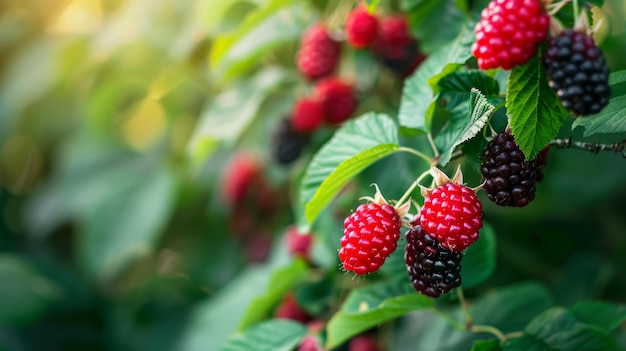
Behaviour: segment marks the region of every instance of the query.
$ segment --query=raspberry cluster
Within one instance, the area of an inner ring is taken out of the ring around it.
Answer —
[[[394,207],[388,204],[369,203],[360,205],[344,222],[344,232],[340,242],[341,246],[338,255],[345,270],[352,271],[357,274],[363,274],[375,272],[380,268],[390,254],[396,249],[398,240],[400,236],[401,218]]]
[[[598,113],[608,104],[610,92],[608,81],[609,71],[601,51],[595,44],[593,39],[585,33],[573,30],[566,30],[557,36],[550,38],[547,51],[542,55],[542,60],[547,72],[550,87],[556,92],[564,107],[574,115],[581,116]]]
[[[425,295],[435,298],[461,285],[462,279],[460,274],[461,266],[462,253],[453,251],[446,248],[432,236],[427,233],[421,226],[417,225],[406,233],[407,244],[404,257],[407,270],[410,280],[415,290]]]
[[[487,193],[490,200],[496,204],[502,206],[523,207],[529,204],[535,197],[536,185],[541,175],[539,158],[527,161],[524,155],[515,141],[513,136],[508,130],[495,136],[487,145],[481,156],[482,161],[481,168],[484,184],[483,188]]]
[[[481,12],[481,19],[474,28],[476,41],[472,47],[472,53],[478,60],[479,67],[485,70],[500,67],[507,70],[526,63],[537,54],[537,46],[547,40],[550,18],[538,0],[494,0]]]

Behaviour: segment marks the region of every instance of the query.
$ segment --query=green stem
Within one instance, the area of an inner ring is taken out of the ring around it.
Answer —
[[[507,340],[510,339],[522,337],[524,333],[523,331],[517,331],[515,332],[511,332],[504,335],[504,336]]]
[[[412,148],[401,146],[399,147],[399,151],[410,153],[421,158],[425,161],[430,165],[432,165],[434,161],[433,158],[431,158],[420,152]]]
[[[499,339],[501,343],[506,342],[507,338],[500,330],[492,326],[486,325],[474,325],[476,326],[472,326],[470,330],[475,333],[479,333],[484,332],[489,333],[495,336]]]
[[[429,131],[427,134],[427,136],[429,143],[430,144],[434,154],[434,158],[437,159],[438,159],[440,155],[432,137],[432,135]]]
[[[469,330],[471,325],[473,325],[473,320],[470,313],[469,312],[469,306],[464,296],[464,292],[460,286],[457,290],[458,298],[466,321],[466,325],[467,325]]]
[[[580,10],[578,0],[573,0],[573,7],[574,17],[574,21],[578,21],[576,20],[578,19],[580,14]]]
[[[423,172],[413,183],[406,192],[405,192],[397,203],[398,205],[402,205],[409,197],[415,188],[419,185],[420,181],[430,174],[430,170],[426,170],[428,171]]]

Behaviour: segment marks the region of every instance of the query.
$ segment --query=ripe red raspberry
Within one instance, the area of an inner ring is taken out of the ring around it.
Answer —
[[[288,228],[286,236],[287,246],[288,252],[294,257],[301,257],[307,260],[310,260],[310,257],[313,237],[310,233],[302,234],[298,231],[297,226],[293,225]]]
[[[348,351],[379,351],[376,339],[372,335],[363,334],[353,338],[348,345]]]
[[[326,28],[321,24],[317,24],[306,31],[303,37],[300,48],[297,55],[297,65],[302,74],[312,80],[319,79],[332,73],[335,69],[339,60],[340,56],[341,47],[339,43],[330,37]]]
[[[425,56],[419,51],[419,42],[410,34],[408,22],[402,14],[381,19],[379,26],[378,36],[374,44],[374,51],[381,60],[385,66],[397,74],[404,76],[410,75],[420,63],[424,60]]]
[[[291,116],[291,121],[294,129],[299,132],[307,133],[312,132],[319,128],[324,119],[324,106],[319,99],[304,97],[296,101]]]
[[[365,6],[359,6],[349,14],[346,20],[345,27],[348,42],[355,48],[363,48],[368,46],[376,39],[378,28],[378,20],[374,15],[370,14]]]
[[[400,234],[401,222],[401,217],[393,206],[386,203],[370,203],[360,205],[344,222],[344,233],[341,239],[341,248],[338,254],[345,270],[352,271],[358,274],[363,274],[375,272],[380,268],[390,254],[395,251]]]
[[[276,308],[274,312],[274,317],[280,319],[288,319],[300,322],[305,323],[309,322],[312,318],[309,314],[300,307],[295,297],[292,293],[287,294]]]
[[[254,182],[258,179],[261,174],[262,168],[261,164],[258,158],[251,154],[246,152],[239,152],[233,156],[227,165],[223,174],[222,181],[223,196],[229,204],[238,204],[245,200],[248,191]]]
[[[316,335],[307,335],[301,342],[297,350],[298,351],[325,351],[325,348],[322,346],[318,336]]]
[[[314,94],[321,100],[324,110],[324,117],[327,123],[334,125],[340,124],[349,118],[356,108],[357,102],[352,84],[336,77],[328,77],[319,81],[314,88]]]
[[[494,0],[481,12],[481,19],[474,28],[476,40],[472,47],[473,54],[478,60],[479,67],[485,70],[501,67],[505,70],[509,70],[516,66],[525,64],[537,54],[537,45],[547,40],[547,34],[550,20],[538,0]]]
[[[461,184],[453,182],[442,184],[431,190],[423,189],[423,194],[427,194],[420,212],[420,225],[440,242],[444,248],[454,251],[462,251],[479,238],[479,231],[482,227],[482,205],[473,190]]]

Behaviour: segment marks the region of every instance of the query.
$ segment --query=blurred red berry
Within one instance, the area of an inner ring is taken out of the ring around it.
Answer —
[[[339,43],[330,37],[326,27],[321,24],[317,24],[309,29],[305,32],[296,58],[298,67],[301,73],[311,80],[322,78],[332,73],[335,69],[338,63],[340,57],[341,47]]]
[[[320,127],[324,119],[324,108],[322,102],[318,98],[304,97],[296,101],[292,112],[291,119],[294,130],[305,133],[314,131]]]
[[[312,239],[313,239],[311,234],[301,234],[295,225],[288,228],[286,237],[287,243],[287,247],[290,254],[294,257],[301,257],[310,260],[310,253],[312,245]]]
[[[364,334],[356,337],[352,339],[349,343],[348,350],[351,351],[380,351],[377,344],[376,340],[373,336]]]
[[[324,111],[324,117],[327,123],[334,125],[340,124],[349,118],[356,108],[357,102],[352,84],[336,77],[329,77],[319,81],[314,88],[314,94],[319,97],[323,105]]]
[[[397,74],[404,76],[410,75],[426,57],[420,52],[418,41],[411,35],[408,22],[404,15],[394,15],[380,20],[379,27],[378,36],[374,44],[374,51],[378,57],[382,60],[385,66]]]
[[[284,319],[288,319],[296,321],[303,323],[306,323],[312,319],[310,315],[300,307],[294,295],[295,294],[287,294],[280,303],[277,307],[274,313],[274,318]]]
[[[239,152],[233,156],[227,165],[222,177],[222,189],[225,200],[230,204],[234,204],[241,203],[246,197],[246,195],[251,186],[260,175],[262,170],[262,166],[260,160],[252,154],[245,152]]]
[[[317,335],[307,335],[302,341],[297,350],[298,351],[325,351],[325,349],[320,345],[320,341]]]
[[[374,15],[370,14],[365,6],[359,6],[349,14],[346,20],[345,27],[348,42],[355,48],[363,48],[369,46],[376,38],[378,30],[378,20]]]

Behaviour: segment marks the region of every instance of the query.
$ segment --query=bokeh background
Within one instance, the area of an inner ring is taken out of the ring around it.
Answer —
[[[319,132],[294,166],[284,167],[273,163],[270,146],[274,124],[288,112],[295,97],[309,89],[295,69],[294,58],[301,33],[319,18],[339,27],[343,8],[352,7],[352,2],[227,0],[0,0],[0,287],[0,350],[214,350],[235,327],[244,308],[272,269],[285,260],[282,236],[292,221],[296,184],[311,154],[334,133],[330,128]],[[554,149],[533,206],[519,210],[485,207],[485,218],[494,225],[498,238],[498,264],[495,274],[483,289],[529,279],[546,282],[559,302],[567,305],[582,299],[597,298],[625,302],[626,281],[626,160],[619,154]],[[230,157],[241,152],[253,154],[263,165],[266,208],[233,208],[224,202],[222,190],[223,173]],[[353,51],[340,68],[345,75],[373,87],[355,115],[372,110],[396,115],[402,82]],[[395,156],[368,169],[343,194],[337,206],[349,212],[361,194],[370,194],[369,184],[376,180],[390,197],[399,196],[408,185],[397,181],[397,174],[419,174],[420,169],[402,156]],[[605,21],[596,36],[613,71],[626,69],[626,4],[620,0],[607,0],[604,10],[594,14]],[[333,242],[340,237],[340,220],[325,222],[320,238],[331,243],[317,250],[316,258],[334,266]],[[420,29],[425,51],[437,49],[437,42]],[[626,139],[626,135],[609,135],[585,141],[615,142]],[[402,9],[406,0],[380,5],[389,11]],[[578,128],[573,137],[583,140]],[[477,173],[467,178],[477,183]]]

